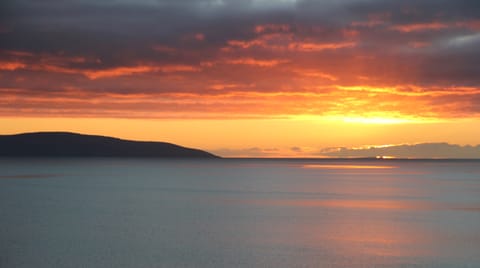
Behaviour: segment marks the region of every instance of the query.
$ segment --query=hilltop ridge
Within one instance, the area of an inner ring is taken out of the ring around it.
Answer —
[[[17,157],[150,157],[173,158],[218,158],[218,156],[202,150],[183,147],[175,144],[163,142],[125,140],[107,136],[89,135],[67,132],[34,132],[9,135],[0,135],[0,156]]]

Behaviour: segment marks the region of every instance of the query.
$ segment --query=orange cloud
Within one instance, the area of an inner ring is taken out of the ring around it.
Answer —
[[[115,114],[123,114],[128,117],[193,118],[267,118],[290,117],[309,115],[318,116],[361,116],[381,118],[385,116],[403,118],[419,117],[432,118],[470,115],[476,115],[470,110],[465,110],[464,107],[471,105],[471,97],[480,94],[480,88],[422,88],[412,89],[409,85],[387,88],[377,88],[369,86],[354,87],[350,86],[336,86],[334,90],[329,86],[319,87],[316,91],[302,92],[287,91],[283,92],[262,92],[254,85],[230,84],[215,83],[208,87],[215,91],[196,93],[149,93],[129,94],[90,92],[75,88],[46,94],[30,94],[28,90],[23,91],[16,89],[0,89],[3,104],[0,115],[14,115],[14,111],[27,115],[46,116],[57,113],[70,116],[85,115],[107,116]]]
[[[234,59],[226,60],[225,62],[229,64],[233,64],[250,65],[264,67],[270,67],[278,65],[284,63],[288,62],[288,60],[260,60],[252,58],[241,58],[239,59]]]
[[[259,39],[255,39],[257,40],[246,41],[240,40],[230,40],[227,42],[228,46],[229,47],[225,47],[224,50],[229,50],[229,48],[234,47],[238,47],[246,49],[254,46],[265,46],[265,42]]]
[[[396,25],[391,25],[389,28],[396,31],[407,33],[413,32],[430,31],[436,31],[449,28],[465,28],[476,31],[480,30],[480,20],[465,20],[467,21],[447,22],[441,22],[437,21],[421,23],[415,23]],[[386,25],[390,16],[389,14],[379,14],[377,15],[370,15],[368,20],[364,21],[355,21],[351,23],[351,26],[356,27],[373,27],[381,25]]]
[[[342,29],[341,31],[344,37],[349,38],[353,38],[357,37],[360,33],[359,31],[351,29]]]
[[[194,36],[194,38],[198,41],[204,41],[205,39],[205,35],[202,33],[196,33]]]
[[[344,48],[351,48],[356,46],[356,43],[352,41],[326,42],[322,42],[311,40],[306,40],[300,41],[296,40],[292,34],[275,33],[277,34],[267,34],[251,40],[231,40],[227,42],[227,46],[222,49],[224,51],[230,51],[235,48],[248,49],[248,48],[259,47],[265,49],[277,51],[310,52],[317,52],[325,50],[334,50]]]
[[[290,25],[284,24],[264,24],[262,25],[258,25],[254,27],[254,32],[258,34],[261,34],[267,32],[289,32],[291,29]]]
[[[391,26],[391,29],[398,31],[407,33],[412,32],[424,31],[431,30],[440,30],[445,29],[450,27],[450,25],[445,23],[437,22],[431,22],[429,23],[421,23],[411,24],[397,25]]]
[[[209,87],[215,90],[222,90],[226,89],[237,88],[243,85],[237,84],[214,84]]]
[[[82,57],[67,58],[63,59],[60,57],[49,57],[47,58],[42,58],[37,62],[29,63],[25,61],[8,61],[0,62],[0,70],[15,71],[13,70],[24,69],[43,72],[71,74],[76,74],[85,76],[92,80],[102,78],[124,76],[144,73],[157,72],[167,73],[180,72],[196,72],[200,70],[200,68],[196,66],[176,64],[165,65],[161,66],[153,65],[146,65],[128,66],[94,70],[77,69],[70,67],[65,67],[66,63],[84,63],[88,60]]]
[[[24,63],[11,61],[12,62],[0,62],[0,70],[4,70],[11,71],[19,69],[23,69],[27,66]]]
[[[410,47],[418,49],[419,48],[423,48],[431,46],[431,43],[427,42],[413,41],[411,42],[408,43],[408,44]]]
[[[95,79],[109,77],[113,77],[129,75],[141,73],[153,72],[157,69],[151,66],[136,66],[134,67],[122,67],[114,68],[103,70],[95,70],[87,71],[83,72],[84,75],[91,79]]]
[[[309,52],[328,50],[334,50],[344,48],[350,48],[356,46],[356,42],[349,42],[327,43],[321,43],[308,42],[304,43],[293,43],[288,45],[289,50],[302,51],[311,51]]]
[[[469,20],[471,21],[466,21],[458,22],[455,24],[457,27],[466,28],[473,30],[478,31],[480,30],[480,20]]]
[[[295,74],[296,73],[302,76],[318,78],[326,79],[332,81],[337,81],[338,79],[339,78],[331,74],[315,70],[301,69],[298,70],[295,70]]]

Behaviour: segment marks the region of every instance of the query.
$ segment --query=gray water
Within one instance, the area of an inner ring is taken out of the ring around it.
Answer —
[[[179,161],[151,159],[0,159],[0,267],[283,267],[480,267],[480,161],[386,161],[242,160],[191,160]]]

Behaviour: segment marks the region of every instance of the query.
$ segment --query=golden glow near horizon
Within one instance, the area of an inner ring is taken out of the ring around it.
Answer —
[[[3,134],[40,131],[65,131],[112,136],[127,139],[171,142],[186,146],[207,150],[223,156],[231,156],[246,157],[251,156],[274,157],[322,157],[321,150],[327,148],[346,147],[359,149],[373,147],[379,148],[396,145],[435,142],[446,142],[463,145],[476,145],[480,136],[480,119],[458,120],[427,123],[406,123],[386,124],[358,122],[347,122],[343,120],[321,119],[310,120],[300,119],[246,119],[228,120],[212,119],[208,120],[192,119],[119,119],[97,118],[27,118],[5,117],[0,119]]]

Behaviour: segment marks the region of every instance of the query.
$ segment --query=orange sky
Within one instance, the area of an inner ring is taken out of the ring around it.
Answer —
[[[435,142],[447,142],[455,144],[477,144],[480,136],[480,120],[474,119],[431,122],[423,123],[419,122],[407,123],[373,123],[358,121],[319,118],[303,119],[239,119],[233,120],[213,119],[127,119],[93,118],[26,118],[8,117],[0,119],[0,124],[4,133],[12,133],[36,131],[67,131],[96,134],[120,137],[128,139],[166,141],[177,143],[186,146],[200,148],[225,156],[279,157],[283,156],[296,157],[317,157],[322,156],[321,150],[330,147],[360,147],[370,145],[375,145]]]
[[[189,3],[138,1],[110,4],[87,0],[77,0],[70,3],[7,2],[0,20],[0,134],[52,130],[99,134],[139,140],[160,140],[208,150],[225,156],[319,156],[322,148],[430,142],[447,142],[463,145],[480,143],[480,78],[478,74],[480,35],[480,20],[474,6],[460,5],[452,2],[427,0],[420,5],[415,1],[368,1],[346,0],[333,3],[326,1],[277,1],[256,0],[248,2],[203,0]]]

